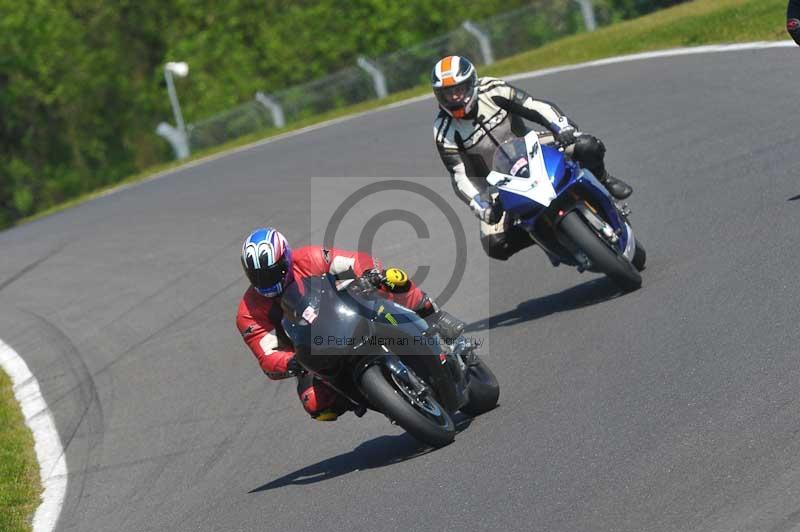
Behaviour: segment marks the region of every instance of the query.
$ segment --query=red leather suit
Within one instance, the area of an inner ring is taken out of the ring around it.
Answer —
[[[294,355],[293,347],[281,327],[282,311],[279,297],[269,298],[259,295],[251,285],[244,294],[238,307],[237,326],[244,340],[257,359],[261,368],[270,379],[278,380],[290,377],[287,371],[287,364]],[[292,274],[295,282],[307,277],[323,275],[327,273],[340,274],[352,268],[356,275],[361,275],[368,270],[381,267],[379,263],[366,253],[345,251],[333,248],[325,249],[319,246],[305,246],[292,252]],[[298,394],[307,412],[314,416],[336,404],[337,394],[322,383],[310,378],[299,378],[298,383]],[[386,293],[389,297],[410,309],[419,310],[429,302],[424,293],[412,283],[408,290],[400,293]]]

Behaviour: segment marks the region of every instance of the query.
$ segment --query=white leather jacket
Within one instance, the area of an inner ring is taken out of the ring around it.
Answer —
[[[483,77],[478,80],[477,104],[469,115],[461,119],[455,119],[441,109],[435,120],[434,127],[435,142],[442,160],[453,180],[453,185],[461,199],[468,203],[487,186],[485,178],[490,171],[494,153],[497,146],[508,140],[525,135],[529,131],[522,118],[533,121],[556,135],[565,127],[577,127],[552,103],[535,99],[523,91],[497,78]]]

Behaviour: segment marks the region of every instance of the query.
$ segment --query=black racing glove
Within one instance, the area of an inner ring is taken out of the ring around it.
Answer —
[[[359,280],[359,284],[363,289],[380,288],[384,284],[385,278],[385,274],[382,270],[375,268],[362,272]]]
[[[395,267],[391,267],[385,270],[375,268],[363,272],[360,278],[360,283],[362,287],[385,288],[392,292],[403,292],[408,290],[411,285],[409,276],[404,270]]]

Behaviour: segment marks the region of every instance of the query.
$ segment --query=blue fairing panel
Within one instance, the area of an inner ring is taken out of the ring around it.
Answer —
[[[563,179],[566,168],[565,158],[563,154],[556,149],[550,146],[542,145],[541,147],[546,169],[551,180],[554,185]]]
[[[565,163],[565,168],[563,174],[560,179],[554,179],[553,184],[554,188],[559,196],[565,192],[565,190],[577,182],[577,176],[581,171],[579,166],[571,162]]]
[[[500,190],[500,200],[505,211],[508,212],[514,216],[532,216],[542,210],[542,206],[529,199],[524,196],[503,190]]]

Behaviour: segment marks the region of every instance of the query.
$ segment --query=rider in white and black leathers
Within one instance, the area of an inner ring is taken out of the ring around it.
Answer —
[[[632,193],[632,187],[608,174],[604,164],[605,146],[597,137],[580,133],[577,126],[554,104],[533,97],[500,79],[487,77],[478,78],[473,65],[464,57],[448,56],[436,63],[432,75],[432,85],[441,110],[434,122],[435,142],[442,160],[453,179],[453,185],[459,197],[467,202],[481,221],[481,244],[491,258],[506,260],[514,253],[534,243],[526,231],[515,227],[508,227],[504,219],[497,220],[497,210],[486,190],[488,186],[485,179],[491,169],[492,159],[497,146],[510,139],[524,136],[529,130],[522,119],[527,119],[544,127],[549,133],[539,136],[542,143],[558,142],[572,158],[591,171],[616,199],[625,199]]]

